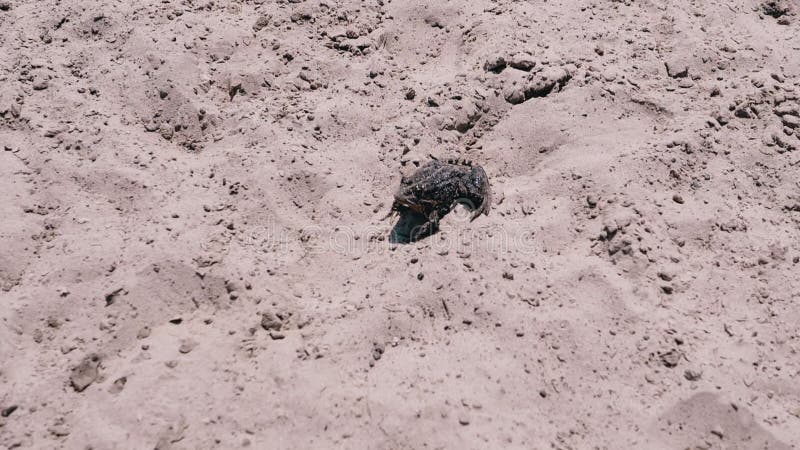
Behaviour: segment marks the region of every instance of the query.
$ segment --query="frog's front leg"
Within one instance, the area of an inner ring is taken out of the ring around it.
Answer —
[[[412,240],[416,241],[424,238],[431,235],[437,231],[439,227],[439,221],[440,217],[439,212],[440,211],[434,210],[427,217],[427,221],[413,230],[411,236]]]

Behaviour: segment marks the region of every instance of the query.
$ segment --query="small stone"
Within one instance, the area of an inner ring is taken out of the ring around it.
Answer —
[[[174,134],[174,127],[171,126],[167,123],[162,123],[159,129],[162,137],[167,140],[171,140]]]
[[[459,424],[463,426],[466,426],[470,424],[470,420],[468,416],[465,414],[460,414],[458,420]]]
[[[684,200],[682,196],[678,194],[674,194],[672,198],[674,202],[680,204],[684,204]]]
[[[70,434],[70,430],[69,429],[66,425],[62,424],[58,424],[52,426],[48,428],[48,431],[53,435],[57,437],[64,437],[69,435]]]
[[[668,295],[669,295],[673,294],[674,290],[673,286],[665,285],[661,287],[662,292],[663,292]]]
[[[241,290],[241,286],[239,282],[235,280],[227,280],[225,283],[225,287],[227,292],[230,293],[235,291],[239,291]]]
[[[518,54],[511,57],[508,61],[508,65],[513,68],[519,70],[527,72],[531,71],[536,65],[536,62],[526,54]]]
[[[72,369],[70,377],[70,381],[74,389],[78,392],[82,392],[98,378],[99,374],[100,357],[94,353],[86,357],[79,365]]]
[[[506,68],[507,64],[506,60],[501,56],[496,56],[487,60],[484,64],[484,70],[491,72],[497,73],[501,72]]]
[[[800,115],[800,107],[788,103],[778,106],[773,110],[776,115],[783,116],[788,114],[797,116]]]
[[[137,339],[144,339],[150,336],[151,332],[151,328],[148,326],[143,326],[137,333]]]
[[[611,238],[616,234],[619,229],[619,227],[615,220],[611,219],[608,220],[608,221],[604,223],[603,228],[603,230],[608,238],[610,239]]]
[[[671,60],[664,63],[668,74],[671,78],[684,78],[688,77],[689,69],[687,65],[683,63],[673,60]]]
[[[262,312],[261,324],[262,328],[268,331],[280,331],[283,325],[280,319],[276,315],[271,312]]]
[[[168,360],[170,361],[166,361],[165,364],[168,368],[173,368],[177,367],[178,363],[178,361],[176,360]]]
[[[716,426],[710,430],[711,434],[715,435],[716,436],[720,439],[723,439],[724,437],[724,433],[721,427],[717,426]]]
[[[112,385],[109,389],[110,394],[117,394],[123,390],[127,382],[127,377],[123,376],[115,380]]]
[[[792,129],[796,129],[800,127],[800,117],[799,117],[792,115],[787,115],[789,114],[782,116],[782,121],[783,125],[787,127]]]
[[[382,344],[378,343],[374,343],[373,346],[372,353],[371,351],[372,356],[375,361],[380,360],[382,356],[385,351],[385,346]]]
[[[4,417],[8,417],[19,408],[17,405],[11,405],[0,410],[0,416]]]
[[[116,300],[121,293],[123,293],[124,288],[118,288],[110,292],[105,295],[105,300],[106,306],[111,306]]]
[[[0,11],[9,11],[11,8],[11,3],[8,1],[0,1]]]
[[[591,208],[595,208],[597,205],[598,201],[596,196],[592,195],[587,195],[586,199],[587,205]]]
[[[681,88],[686,89],[690,88],[694,86],[694,82],[690,79],[686,78],[681,80],[677,85]]]
[[[552,93],[560,91],[571,79],[572,75],[569,71],[562,67],[548,67],[541,71],[534,74],[529,78],[529,82],[525,89],[525,98],[527,99],[547,96]]]
[[[722,126],[726,125],[730,122],[732,118],[730,114],[724,111],[719,111],[713,116],[716,121]]]
[[[256,21],[252,27],[254,31],[254,32],[258,32],[267,26],[268,26],[272,18],[270,15],[261,15]]]
[[[281,340],[285,338],[286,337],[284,333],[279,332],[275,331],[270,331],[269,334],[270,338],[274,340]]]
[[[523,103],[526,99],[524,90],[520,87],[512,87],[505,92],[504,97],[507,102],[513,105],[519,104]]]
[[[423,280],[424,278],[424,274],[422,273],[418,273],[417,275],[417,279],[419,280]]]
[[[599,56],[603,56],[605,54],[605,50],[602,44],[597,44],[594,49],[595,53]]]
[[[199,343],[191,339],[185,339],[181,344],[179,348],[179,352],[183,354],[187,354],[191,352],[193,349],[197,347],[198,344]]]
[[[32,86],[34,90],[40,91],[43,90],[47,89],[49,86],[48,81],[44,79],[38,79],[34,81]]]
[[[416,92],[413,88],[409,88],[405,93],[405,99],[408,100],[413,100],[416,96]]]

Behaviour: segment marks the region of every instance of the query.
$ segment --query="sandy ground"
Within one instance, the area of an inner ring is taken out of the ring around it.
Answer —
[[[1,0],[0,16],[0,449],[336,448],[779,449],[800,447],[800,5],[797,1],[511,0],[249,0]],[[494,193],[493,212],[472,222],[461,208],[446,216],[439,233],[412,244],[392,242],[396,217],[383,220],[400,179],[431,155],[467,157],[487,169]]]

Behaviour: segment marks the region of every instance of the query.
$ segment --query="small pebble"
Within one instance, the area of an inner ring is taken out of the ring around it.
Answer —
[[[684,78],[688,76],[689,70],[688,66],[682,63],[675,60],[666,61],[665,65],[667,72],[668,76],[675,78]]]
[[[492,58],[491,58],[485,62],[484,66],[484,70],[491,72],[499,73],[506,68],[507,64],[506,60],[501,56],[497,56]]]
[[[198,343],[192,339],[188,339],[183,341],[179,348],[179,352],[183,354],[185,354],[190,353],[193,349],[197,347]]]
[[[149,326],[143,326],[137,333],[137,338],[140,339],[144,339],[150,336],[151,332],[151,330]]]
[[[86,356],[82,362],[72,369],[70,376],[70,382],[76,392],[81,392],[94,382],[99,376],[100,356],[93,354]]]
[[[48,80],[38,79],[40,80],[35,80],[32,86],[34,90],[40,91],[43,90],[47,89],[49,85],[47,81]]]
[[[9,417],[12,413],[18,409],[18,405],[11,405],[11,406],[4,408],[0,411],[0,416],[5,417]]]
[[[281,340],[285,338],[286,337],[284,333],[279,332],[275,331],[270,331],[269,334],[272,340]]]
[[[281,330],[283,324],[277,316],[271,312],[262,312],[261,324],[262,328],[268,331],[277,331]]]

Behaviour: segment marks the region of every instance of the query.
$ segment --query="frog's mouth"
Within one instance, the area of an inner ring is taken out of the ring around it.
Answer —
[[[422,215],[427,215],[435,209],[436,202],[429,200],[415,201],[405,198],[396,198],[396,202],[398,206],[399,206],[407,211],[415,213]]]

